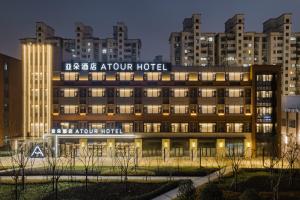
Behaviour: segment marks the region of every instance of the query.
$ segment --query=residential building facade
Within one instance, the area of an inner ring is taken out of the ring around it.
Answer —
[[[187,66],[212,66],[216,65],[227,66],[249,66],[255,64],[267,64],[271,65],[278,64],[283,66],[282,91],[284,95],[294,95],[299,93],[300,86],[298,79],[300,64],[300,32],[292,32],[292,15],[288,12],[278,17],[270,19],[264,22],[262,32],[248,32],[245,28],[245,18],[243,14],[236,14],[225,22],[225,32],[211,33],[203,32],[201,28],[201,14],[193,14],[191,18],[184,19],[182,32],[172,32],[169,39],[170,45],[170,59],[172,64]]]

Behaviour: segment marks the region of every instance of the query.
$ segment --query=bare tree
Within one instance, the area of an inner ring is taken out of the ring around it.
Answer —
[[[55,199],[59,198],[58,197],[58,186],[59,180],[63,174],[65,169],[68,165],[68,164],[64,158],[62,157],[56,157],[55,152],[50,148],[52,147],[49,147],[45,149],[45,157],[46,155],[45,161],[47,162],[45,166],[47,166],[48,167],[47,174],[51,173],[52,179],[52,191],[55,192]]]
[[[221,154],[222,155],[216,155],[214,158],[216,164],[217,170],[218,179],[219,183],[220,183],[225,173],[227,164],[225,155]]]
[[[14,167],[15,165],[16,172],[19,171],[21,177],[22,189],[23,191],[25,188],[25,170],[27,166],[29,159],[30,159],[28,150],[27,145],[26,143],[23,143],[16,151],[14,155],[11,156],[11,162]]]
[[[117,166],[119,169],[121,176],[121,182],[122,180],[125,184],[125,189],[127,192],[128,186],[128,176],[130,168],[130,167],[134,166],[134,157],[135,153],[133,149],[129,147],[131,146],[129,145],[120,146],[122,145],[116,147],[116,158]]]
[[[292,185],[294,181],[295,173],[295,166],[298,160],[299,160],[300,152],[300,148],[297,142],[297,138],[292,135],[288,135],[289,142],[287,144],[285,149],[286,153],[285,154],[286,160],[288,164],[289,183],[289,185]]]
[[[234,190],[237,191],[238,176],[241,163],[243,159],[242,155],[241,155],[238,153],[236,148],[234,147],[233,146],[232,151],[228,156],[232,170],[234,177],[232,185],[234,186]]]
[[[95,167],[94,152],[94,150],[90,151],[87,145],[84,147],[83,147],[80,153],[80,157],[79,159],[84,168],[85,174],[85,184],[86,192],[88,189],[88,175],[91,169],[93,171]]]

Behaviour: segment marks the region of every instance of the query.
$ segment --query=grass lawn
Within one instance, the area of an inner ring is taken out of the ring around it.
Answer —
[[[219,185],[219,186],[223,191],[226,200],[237,200],[241,193],[247,189],[255,189],[263,199],[267,200],[272,199],[271,179],[268,172],[263,169],[241,169],[238,178],[238,187],[236,192],[234,191],[233,182],[233,176],[231,175],[226,176],[223,180]],[[294,183],[290,185],[287,173],[284,174],[281,180],[279,187],[279,191],[280,199],[285,200],[300,200],[300,169],[296,174],[294,181]],[[200,192],[203,187],[201,187],[198,192]]]
[[[75,199],[81,200],[106,199],[121,199],[150,199],[171,189],[176,187],[179,183],[178,181],[168,182],[156,182],[153,181],[149,182],[128,182],[128,187],[126,192],[125,184],[120,182],[90,182],[88,185],[88,190],[86,190],[84,182],[60,182],[59,184],[58,199],[70,200]],[[19,188],[21,195],[20,199],[39,200],[51,200],[55,199],[55,194],[52,190],[52,186],[51,182],[41,182],[39,183],[27,183],[25,191],[21,191],[20,185]],[[0,200],[8,200],[15,199],[14,184],[2,183],[0,185]]]
[[[144,167],[140,166],[142,167],[135,167],[137,168],[132,167],[129,171],[129,175],[136,176],[147,176],[145,175],[152,176],[204,176],[213,172],[217,169],[213,168],[209,168],[189,167],[176,167],[172,166],[168,167],[165,166],[157,168],[158,167]],[[100,168],[89,169],[88,174],[90,175],[120,175],[120,171],[118,167],[104,166]],[[63,173],[67,175],[83,175],[85,174],[84,167],[80,166],[81,167],[77,166],[74,168],[65,168],[64,172]],[[38,168],[34,169],[27,169],[26,172],[27,175],[42,175],[47,174],[47,170],[42,168]],[[0,176],[3,175],[11,175],[11,173],[9,172],[1,173],[0,171]]]

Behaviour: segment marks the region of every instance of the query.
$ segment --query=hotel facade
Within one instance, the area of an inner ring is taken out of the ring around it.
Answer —
[[[229,156],[233,154],[244,156],[250,156],[261,155],[263,151],[272,153],[274,149],[280,149],[281,139],[281,66],[277,65],[227,66],[191,66],[173,65],[169,63],[140,62],[135,59],[131,61],[121,61],[101,62],[75,58],[73,51],[68,51],[70,39],[65,39],[54,36],[54,30],[43,23],[37,23],[37,38],[29,38],[21,39],[23,55],[23,140],[32,144],[42,144],[47,143],[54,146],[58,156],[67,156],[73,153],[79,157],[81,148],[86,147],[100,156],[109,157],[115,155],[117,147],[126,146],[135,149],[136,155],[140,157],[186,157],[194,159],[200,156],[209,157],[220,155]],[[50,34],[46,33],[48,29]]]

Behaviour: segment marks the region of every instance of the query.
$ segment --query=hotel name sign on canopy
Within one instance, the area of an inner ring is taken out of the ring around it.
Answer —
[[[126,62],[66,62],[63,67],[63,71],[78,72],[84,71],[91,72],[106,72],[110,71],[115,72],[133,72],[137,71],[146,72],[163,72],[170,71],[170,63],[165,63],[143,62],[136,62],[132,63]]]

